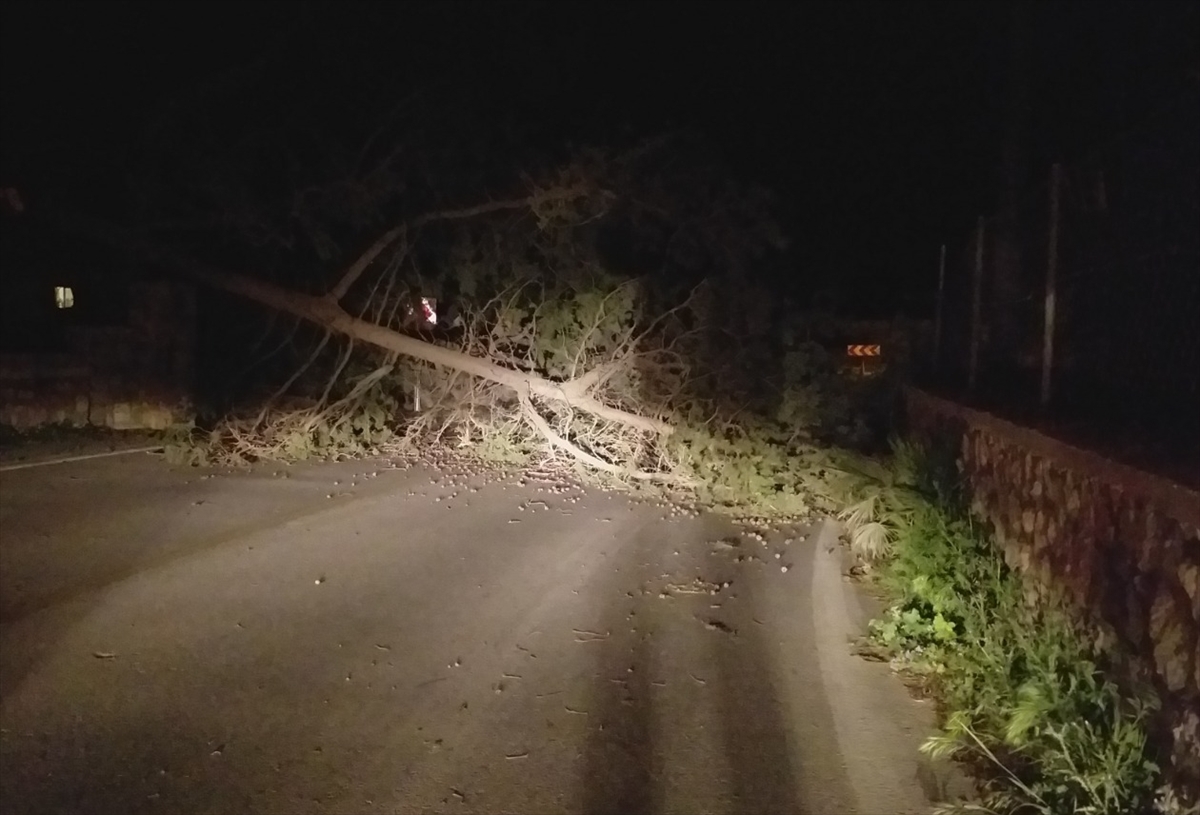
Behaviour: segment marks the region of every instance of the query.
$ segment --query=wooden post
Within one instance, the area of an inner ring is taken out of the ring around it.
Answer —
[[[933,368],[936,373],[940,367],[941,345],[942,341],[944,297],[946,253],[947,246],[942,244],[940,251],[937,294],[935,310],[933,353]]]
[[[1060,164],[1054,163],[1051,169],[1050,185],[1047,268],[1046,273],[1044,301],[1044,323],[1040,399],[1040,404],[1043,409],[1050,405],[1052,394],[1052,376],[1054,357],[1054,346],[1056,315],[1056,283],[1058,259],[1058,242],[1060,207],[1060,194],[1062,173]]]
[[[975,238],[975,259],[972,280],[971,327],[967,391],[973,393],[977,385],[980,349],[982,336],[982,290],[984,266],[985,221],[983,216],[979,216]]]

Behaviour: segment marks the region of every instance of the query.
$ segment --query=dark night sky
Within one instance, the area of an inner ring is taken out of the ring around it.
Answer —
[[[959,241],[976,214],[995,209],[1001,130],[1006,108],[1009,5],[987,3],[895,3],[456,3],[367,5],[276,3],[9,3],[3,7],[3,181],[35,189],[54,175],[97,187],[115,180],[136,157],[138,137],[153,114],[231,66],[251,62],[270,48],[283,66],[264,104],[300,105],[310,89],[338,89],[321,99],[333,121],[357,101],[402,96],[412,88],[457,95],[485,116],[525,121],[546,139],[596,140],[628,123],[636,134],[686,124],[711,135],[729,163],[779,192],[799,274],[842,280],[874,305],[926,307],[939,242]],[[1031,151],[1034,167],[1083,152],[1119,133],[1184,92],[1200,90],[1196,3],[1039,4],[1031,20]]]

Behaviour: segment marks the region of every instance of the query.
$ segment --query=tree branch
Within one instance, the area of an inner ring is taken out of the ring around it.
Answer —
[[[341,277],[327,295],[332,302],[338,302],[345,297],[349,290],[371,263],[389,246],[406,233],[407,224],[402,223],[382,235],[357,259],[344,271]]]
[[[629,363],[625,358],[617,360],[611,360],[597,365],[582,375],[564,383],[564,388],[570,395],[583,396],[589,391],[605,382]]]
[[[580,448],[556,433],[537,411],[528,396],[519,393],[519,400],[524,414],[529,421],[551,446],[562,450],[583,463],[600,470],[632,478],[638,480],[678,481],[678,478],[670,474],[664,474],[628,469],[604,460]]]
[[[406,233],[410,226],[415,230],[434,221],[466,219],[500,211],[531,208],[554,201],[571,201],[588,193],[582,183],[569,186],[546,189],[522,198],[488,202],[465,208],[441,210],[423,214],[410,222],[403,222],[384,233],[357,259],[344,271],[340,279],[331,289],[328,296],[334,302],[340,301],[373,261],[389,246]]]

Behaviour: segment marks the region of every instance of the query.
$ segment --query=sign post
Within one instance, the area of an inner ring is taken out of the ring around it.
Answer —
[[[867,358],[877,358],[881,356],[881,346],[877,344],[853,344],[847,346],[847,356],[860,361],[860,373],[865,376],[866,372],[866,364]]]

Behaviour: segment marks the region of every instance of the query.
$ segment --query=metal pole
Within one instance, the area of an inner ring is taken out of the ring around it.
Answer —
[[[977,383],[979,359],[982,331],[982,291],[984,256],[985,224],[984,217],[979,215],[975,239],[976,244],[975,261],[972,280],[972,293],[970,350],[968,374],[968,392],[974,392]]]
[[[935,310],[933,365],[935,373],[940,367],[941,345],[942,341],[945,275],[946,253],[946,245],[942,244],[940,251],[937,294]]]
[[[1058,259],[1059,219],[1060,213],[1061,165],[1055,162],[1051,167],[1049,212],[1048,249],[1044,304],[1044,324],[1041,379],[1040,403],[1043,408],[1049,407],[1052,395],[1052,376],[1054,357],[1054,346],[1056,315],[1056,283]]]

